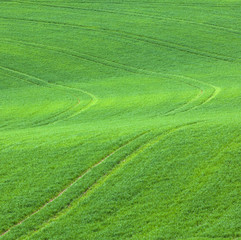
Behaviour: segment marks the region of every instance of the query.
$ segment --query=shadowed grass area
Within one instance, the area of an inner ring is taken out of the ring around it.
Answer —
[[[0,1],[0,177],[0,239],[149,239],[224,240],[241,238],[240,209],[241,199],[240,172],[241,140],[240,136],[241,102],[240,76],[241,56],[241,2],[237,0],[209,1],[205,0],[173,1],[152,0],[115,1],[62,1],[22,0],[22,1]]]

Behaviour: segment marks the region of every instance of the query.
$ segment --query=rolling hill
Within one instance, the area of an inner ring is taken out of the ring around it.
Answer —
[[[90,1],[54,0],[50,1],[38,0],[1,0],[0,5],[0,212],[0,240],[24,239],[55,240],[97,239],[106,240],[110,239],[201,240],[222,240],[241,239],[241,34],[241,0],[176,0],[108,0]]]

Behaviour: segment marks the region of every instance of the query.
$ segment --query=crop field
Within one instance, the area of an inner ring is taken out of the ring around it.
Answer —
[[[110,240],[114,239],[149,240],[226,240],[241,239],[241,0],[42,0],[0,0],[0,240],[34,239],[43,240]]]

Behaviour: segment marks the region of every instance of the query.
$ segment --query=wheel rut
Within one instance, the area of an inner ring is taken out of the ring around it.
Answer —
[[[177,22],[184,23],[206,27],[235,34],[241,35],[241,32],[235,29],[217,25],[217,24],[203,22],[191,21],[186,19],[171,17],[151,15],[149,14],[139,12],[131,11],[125,9],[125,11],[119,11],[111,9],[102,9],[86,8],[70,6],[57,5],[42,3],[30,2],[25,2],[19,1],[19,3],[31,5],[36,5],[49,7],[76,10],[85,11],[96,12],[113,14],[120,15],[134,16],[138,17],[156,19],[168,21],[172,21]]]
[[[179,108],[180,112],[190,111],[186,107],[188,108],[190,104],[194,103],[197,100],[203,95],[205,90],[202,86],[206,86],[210,88],[217,89],[211,98],[207,97],[211,100],[219,93],[220,89],[214,85],[208,84],[190,77],[182,76],[184,75],[167,74],[161,73],[134,67],[129,65],[125,65],[117,62],[105,59],[99,57],[84,53],[79,53],[75,51],[57,47],[41,44],[31,43],[33,42],[20,41],[11,39],[7,39],[1,38],[0,41],[13,42],[29,46],[43,48],[47,50],[56,52],[67,55],[84,60],[100,64],[105,66],[114,68],[119,69],[133,73],[145,75],[154,75],[163,77],[174,78],[178,78],[180,82],[191,86],[200,90],[200,92],[197,96],[185,103],[181,106],[164,113],[165,116],[176,114]],[[97,99],[94,95],[90,95],[90,93],[85,92],[83,93],[89,94],[92,99],[92,101],[85,107],[90,108],[95,103]],[[201,106],[210,101],[203,101],[203,104],[197,104]],[[77,113],[69,117],[70,118],[75,116],[79,114]],[[190,105],[190,110],[194,109],[194,107]],[[70,89],[78,90],[79,89],[71,88]]]
[[[50,218],[45,222],[41,226],[41,227],[33,232],[27,233],[27,238],[37,233],[50,224],[66,214],[79,203],[79,201],[93,193],[96,190],[112,176],[116,172],[123,167],[123,165],[130,161],[136,157],[150,147],[156,144],[161,140],[173,133],[184,128],[201,123],[201,121],[197,122],[192,122],[171,128],[152,138],[140,146],[126,157],[118,162],[116,165],[99,179],[84,192],[83,192],[79,198],[75,199],[70,203],[62,210]],[[30,218],[38,213],[43,209],[60,197],[83,177],[90,172],[95,168],[117,152],[133,142],[137,139],[151,131],[146,131],[137,136],[115,150],[89,168],[83,173],[79,176],[65,188],[56,196],[51,199],[41,207],[37,210],[32,213],[16,224],[11,227],[3,233],[0,236],[3,236],[10,232],[14,228],[19,226]]]
[[[241,61],[241,59],[239,58],[223,55],[206,51],[203,51],[183,45],[168,41],[164,39],[158,39],[154,37],[147,36],[140,34],[130,33],[130,32],[112,29],[105,28],[96,26],[89,26],[80,24],[70,23],[52,21],[48,21],[33,19],[17,18],[5,17],[1,16],[0,18],[10,20],[12,20],[30,22],[37,22],[45,24],[49,24],[63,26],[75,27],[80,28],[84,30],[102,32],[102,33],[119,35],[123,38],[129,39],[131,40],[133,39],[137,41],[145,42],[150,44],[172,49],[187,53],[187,54],[191,54],[207,58],[211,58],[217,60],[233,63],[231,62],[240,61]]]
[[[20,225],[30,218],[35,215],[43,209],[63,195],[69,189],[74,185],[81,179],[86,175],[89,173],[98,166],[108,159],[113,155],[125,147],[133,142],[137,139],[146,134],[150,131],[146,131],[138,135],[132,139],[128,141],[124,144],[119,147],[110,153],[105,157],[90,167],[85,171],[83,172],[69,184],[60,192],[55,196],[52,198],[42,206],[24,218],[19,222],[11,227],[0,235],[0,237],[4,236],[14,228]]]
[[[63,85],[46,82],[45,80],[39,78],[10,68],[4,66],[0,66],[0,70],[7,72],[7,74],[18,79],[26,82],[32,84],[36,85],[40,87],[44,87],[53,88],[59,90],[70,90],[80,92],[89,96],[91,99],[86,105],[76,112],[73,113],[69,111],[72,110],[76,108],[80,105],[80,103],[79,99],[77,99],[77,103],[61,112],[47,118],[40,122],[36,122],[35,121],[34,126],[40,126],[52,124],[63,120],[68,119],[79,114],[93,106],[97,101],[97,97],[91,93],[88,92],[81,89],[69,87]],[[69,116],[67,117],[64,115],[69,112],[70,112]],[[50,121],[53,119],[54,117],[54,121]],[[28,80],[25,79],[27,78]]]

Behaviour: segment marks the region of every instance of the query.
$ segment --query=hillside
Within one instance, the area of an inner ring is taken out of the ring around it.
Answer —
[[[97,1],[79,0],[31,0],[10,1],[2,0],[0,4],[0,198],[0,240],[32,239],[77,240],[139,239],[172,240],[176,239],[195,240],[222,240],[241,239],[241,51],[241,0],[177,0],[101,0]]]

